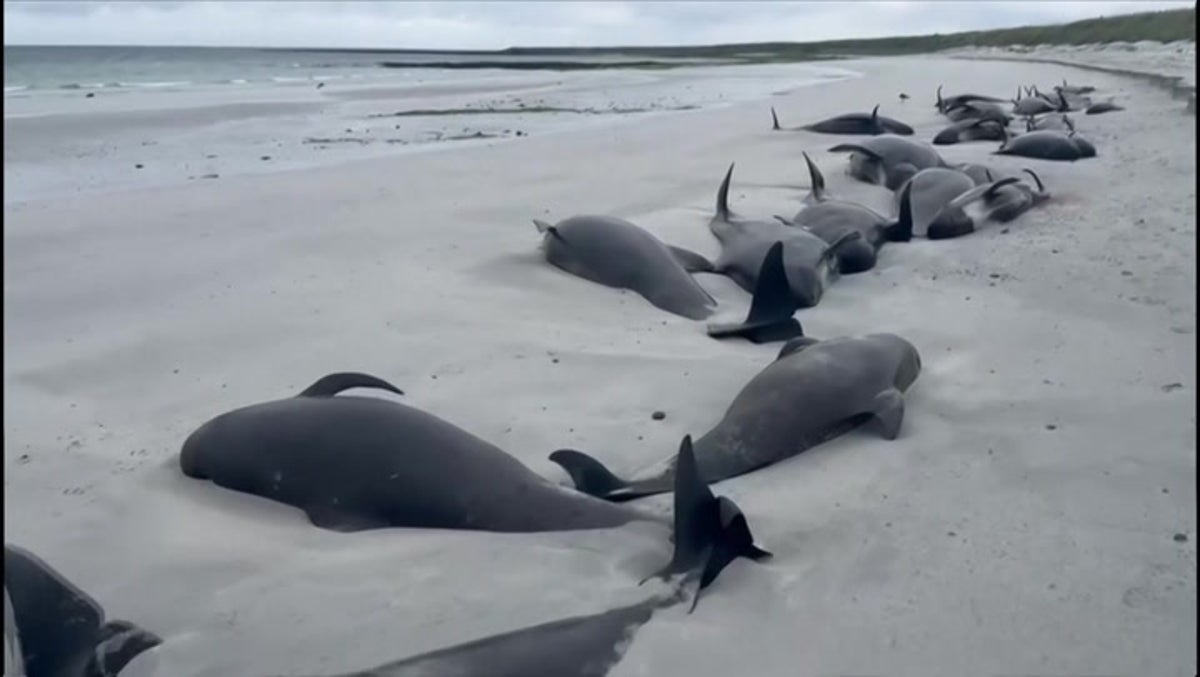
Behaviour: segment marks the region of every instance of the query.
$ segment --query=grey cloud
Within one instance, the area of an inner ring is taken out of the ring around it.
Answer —
[[[279,2],[170,2],[134,0],[118,2],[43,1],[5,3],[5,44],[162,44],[345,47],[493,49],[516,45],[582,45],[693,44],[776,41],[799,41],[959,31],[1054,22],[1155,9],[1192,6],[1187,2],[1025,2],[702,2]]]

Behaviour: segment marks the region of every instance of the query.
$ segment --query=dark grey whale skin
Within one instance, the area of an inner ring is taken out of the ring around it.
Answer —
[[[107,677],[115,675],[137,656],[162,643],[162,638],[127,621],[119,620],[105,621],[105,612],[95,600],[27,549],[6,543],[4,558],[4,589],[10,600],[19,653],[24,665],[24,677]]]
[[[650,600],[593,615],[568,618],[493,636],[411,657],[365,670],[328,677],[528,677],[538,675],[558,677],[603,677],[619,662],[637,630],[650,620],[656,610],[675,600]]]
[[[879,105],[875,105],[871,113],[850,113],[836,116],[817,122],[798,127],[796,130],[808,131],[827,134],[865,135],[892,134],[910,136],[915,132],[910,126],[898,120],[878,115]],[[774,131],[784,131],[774,107],[771,108]]]
[[[808,167],[812,189],[805,201],[806,206],[790,219],[777,216],[780,221],[792,225],[802,226],[822,239],[831,244],[839,241],[852,231],[858,232],[862,237],[839,248],[837,255],[841,275],[848,275],[863,272],[875,266],[880,248],[897,232],[912,230],[897,220],[892,220],[860,204],[827,196],[824,176],[806,152],[801,152]]]
[[[992,153],[996,155],[1011,155],[1036,159],[1060,161],[1073,161],[1095,156],[1095,147],[1085,140],[1074,135],[1055,130],[1035,130],[1022,135],[1006,139],[1000,148]]]
[[[839,248],[848,245],[854,238],[848,238],[836,244],[829,244],[813,233],[786,225],[776,220],[757,220],[737,218],[729,208],[728,197],[734,164],[731,164],[718,190],[715,212],[709,223],[709,230],[721,244],[721,254],[715,264],[717,272],[724,274],[744,289],[752,291],[756,288],[765,255],[777,243],[782,243],[783,261],[788,284],[799,308],[808,308],[818,305],[827,288],[841,276],[836,255]]]
[[[747,383],[734,399],[718,424],[695,442],[695,456],[702,481],[710,483],[742,475],[793,456],[847,432],[873,418],[880,420],[883,437],[893,439],[898,435],[904,412],[903,393],[916,379],[922,366],[918,352],[908,341],[891,333],[841,337],[820,341],[805,336],[786,342],[778,358]],[[570,449],[556,451],[550,458],[565,468],[580,490],[618,502],[670,491],[677,465],[667,462],[650,476],[630,481],[615,476],[598,461],[585,453]]]
[[[715,311],[717,303],[691,276],[684,261],[695,270],[711,270],[712,265],[698,254],[664,244],[650,233],[630,222],[616,217],[597,215],[580,215],[565,219],[554,225],[535,219],[535,223],[543,235],[543,252],[548,262],[569,273],[605,286],[632,290],[660,309],[694,320],[706,319]]]
[[[867,183],[882,184],[891,190],[897,190],[909,178],[919,170],[932,167],[946,167],[947,163],[932,145],[926,142],[894,135],[880,135],[852,143],[841,143],[830,148],[829,152],[850,152],[850,172],[852,176]]]
[[[684,575],[671,596],[651,598],[639,603],[598,614],[555,621],[412,657],[341,677],[521,677],[546,674],[554,677],[603,677],[621,659],[637,629],[650,620],[656,610],[685,600],[687,582],[699,577],[688,614],[695,609],[702,590],[708,587],[726,566],[740,557],[759,562],[773,556],[756,546],[744,515],[734,502],[723,496],[718,498],[701,479],[690,437],[685,435],[675,460],[672,539],[675,547],[671,561],[650,577],[666,579],[679,573]]]
[[[517,532],[553,531],[615,527],[637,520],[663,521],[639,511],[610,504],[551,483],[497,447],[437,417],[404,404],[375,397],[333,396],[349,387],[373,387],[400,393],[393,385],[366,374],[344,373],[328,375],[296,397],[251,405],[215,417],[193,432],[182,446],[179,466],[188,477],[211,480],[220,487],[256,495],[302,509],[315,525],[339,531],[394,527],[415,527]]]

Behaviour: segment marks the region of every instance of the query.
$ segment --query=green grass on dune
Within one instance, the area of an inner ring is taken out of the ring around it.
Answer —
[[[558,55],[620,54],[632,57],[711,58],[734,58],[752,61],[770,61],[825,58],[849,55],[895,55],[932,52],[959,47],[1055,44],[1066,45],[1148,40],[1162,42],[1195,40],[1195,8],[1095,18],[1063,24],[1020,27],[995,30],[872,39],[842,40],[802,43],[778,42],[685,47],[531,48],[510,48],[500,53],[511,55],[546,56]]]
[[[1094,18],[1062,24],[1020,27],[994,30],[871,39],[841,40],[801,43],[785,42],[730,44],[702,46],[616,47],[577,48],[573,47],[515,47],[495,52],[420,50],[315,50],[320,51],[362,51],[402,53],[545,57],[518,62],[482,58],[468,62],[385,63],[381,65],[408,68],[494,68],[528,70],[588,70],[618,68],[665,69],[697,65],[693,63],[665,61],[660,59],[701,59],[724,63],[762,63],[834,59],[858,56],[881,56],[925,53],[970,46],[1067,45],[1119,42],[1195,40],[1195,12],[1194,8]],[[570,57],[599,55],[623,56],[629,59],[604,63],[571,62]]]

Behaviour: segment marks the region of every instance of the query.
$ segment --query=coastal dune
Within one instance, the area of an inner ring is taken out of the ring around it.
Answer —
[[[947,123],[933,108],[934,89],[1006,95],[1020,84],[1088,83],[1127,110],[1078,120],[1099,156],[1071,164],[992,156],[992,142],[941,148],[946,159],[1037,170],[1054,198],[1010,224],[990,224],[964,239],[887,245],[875,270],[836,281],[818,306],[796,314],[811,337],[893,331],[920,349],[924,371],[907,396],[905,428],[895,442],[858,430],[783,463],[713,486],[742,506],[756,539],[775,559],[731,564],[690,616],[680,606],[662,611],[639,631],[611,675],[1032,674],[1193,674],[1195,670],[1195,126],[1178,101],[1144,81],[1044,64],[907,57],[836,62],[855,76],[817,83],[805,66],[772,66],[777,95],[491,140],[341,163],[74,193],[5,198],[5,538],[38,553],[108,610],[162,635],[158,674],[184,677],[347,672],[517,628],[633,603],[655,590],[635,583],[670,559],[669,544],[654,529],[516,535],[400,529],[346,535],[318,531],[296,510],[181,477],[176,454],[189,431],[235,406],[292,395],[326,372],[356,370],[384,377],[406,392],[404,400],[495,443],[543,475],[568,482],[546,456],[562,446],[585,450],[624,476],[674,453],[682,436],[706,432],[746,381],[774,358],[779,346],[709,340],[702,324],[664,313],[637,296],[573,278],[541,261],[532,220],[601,212],[629,219],[669,242],[715,257],[720,248],[707,230],[718,182],[734,161],[733,210],[748,217],[795,213],[808,188],[802,150],[824,170],[831,192],[888,211],[891,195],[845,176],[846,156],[826,151],[847,138],[770,130],[770,105],[790,127],[875,105],[929,139]],[[724,277],[697,275],[730,318],[746,313],[750,297]],[[739,71],[729,66],[694,84],[721,90]],[[642,501],[666,514],[670,496]]]

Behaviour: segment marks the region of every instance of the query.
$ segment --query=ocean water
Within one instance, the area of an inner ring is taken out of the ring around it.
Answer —
[[[532,57],[525,55],[127,47],[5,47],[5,204],[84,192],[120,190],[313,167],[365,159],[555,133],[656,115],[673,114],[767,98],[791,90],[857,74],[825,64],[760,64],[731,66],[685,60],[687,68],[549,70],[527,62],[518,70],[496,71],[497,61],[624,61],[641,58],[618,55]],[[432,66],[449,61],[470,62],[467,68],[382,66],[383,61]]]
[[[133,88],[185,88],[190,86],[239,85],[258,83],[314,82],[402,77],[420,72],[425,79],[457,79],[459,70],[384,68],[382,62],[424,64],[443,62],[481,61],[518,63],[543,58],[515,55],[452,53],[391,52],[182,47],[71,46],[4,46],[4,83],[6,95],[33,90],[91,90]],[[552,57],[556,61],[591,62],[615,62],[629,59],[618,55]]]

